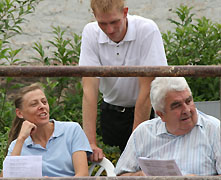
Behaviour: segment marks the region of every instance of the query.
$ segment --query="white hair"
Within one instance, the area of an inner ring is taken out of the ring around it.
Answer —
[[[188,84],[185,79],[184,77],[157,77],[152,81],[151,86],[150,95],[151,103],[155,112],[157,111],[164,112],[165,104],[165,97],[168,92],[173,91],[183,91],[187,89],[192,94]]]

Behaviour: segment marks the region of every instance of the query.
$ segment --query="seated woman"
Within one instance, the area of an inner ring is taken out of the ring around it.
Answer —
[[[75,122],[60,122],[53,119],[49,119],[49,105],[46,97],[40,85],[36,83],[22,88],[18,95],[15,96],[16,117],[13,122],[11,130],[9,134],[9,139],[8,144],[10,144],[8,151],[8,155],[14,156],[37,155],[42,155],[42,175],[50,177],[75,176],[88,176],[88,165],[87,158],[92,152],[87,138],[79,124]]]

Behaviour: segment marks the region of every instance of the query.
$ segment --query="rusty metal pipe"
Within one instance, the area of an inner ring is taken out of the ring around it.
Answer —
[[[186,76],[193,77],[221,77],[221,65],[212,66],[0,66],[0,77],[151,77],[151,76],[155,77],[159,76],[176,77],[181,76],[188,77]]]

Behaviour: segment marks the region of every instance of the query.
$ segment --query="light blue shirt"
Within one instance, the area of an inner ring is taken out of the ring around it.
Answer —
[[[117,164],[115,171],[116,174],[120,174],[128,172],[136,172],[141,170],[138,164],[138,157],[146,157],[152,159],[166,160],[173,159],[175,160],[183,175],[189,174],[204,175],[214,175],[221,174],[221,158],[220,125],[220,121],[213,117],[205,114],[198,111],[198,121],[194,128],[188,134],[177,136],[168,133],[165,124],[159,117],[152,120],[145,121],[138,126],[132,134],[128,141],[127,145]]]
[[[85,134],[79,124],[75,122],[61,122],[53,120],[54,124],[54,131],[47,144],[45,149],[38,144],[34,144],[30,136],[26,139],[23,145],[21,154],[22,156],[29,155],[42,155],[42,175],[44,176],[55,177],[74,176],[75,174],[72,161],[72,154],[77,151],[86,151],[88,155],[92,153],[88,140]],[[11,143],[9,148],[8,155],[10,155],[14,147],[16,140]]]

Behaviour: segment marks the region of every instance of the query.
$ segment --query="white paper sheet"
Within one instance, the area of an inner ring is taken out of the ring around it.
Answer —
[[[3,163],[3,177],[25,177],[42,177],[42,156],[6,156],[6,157]]]
[[[179,169],[175,161],[176,160],[155,160],[144,157],[139,157],[139,164],[143,172],[148,176],[182,176],[182,174]]]

